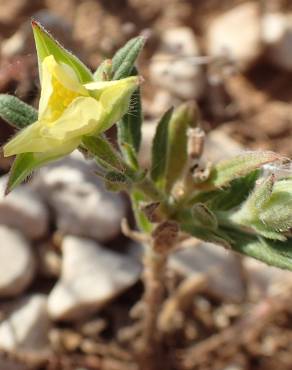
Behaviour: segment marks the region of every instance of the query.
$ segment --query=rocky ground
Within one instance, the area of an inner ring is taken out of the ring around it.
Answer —
[[[141,73],[145,79],[143,94],[145,114],[144,139],[139,159],[147,167],[150,143],[158,117],[170,106],[194,98],[200,107],[202,126],[210,133],[205,152],[207,158],[215,161],[247,148],[271,149],[291,157],[292,107],[292,9],[291,2],[278,0],[255,1],[233,0],[99,0],[62,0],[0,0],[0,92],[15,94],[26,102],[36,105],[38,100],[38,87],[36,59],[29,21],[31,16],[36,17],[64,44],[76,53],[94,69],[104,57],[109,56],[129,38],[142,32],[147,36],[148,42],[139,62]],[[10,161],[0,158],[0,370],[138,370],[130,346],[139,337],[139,316],[134,308],[142,293],[141,274],[142,247],[123,236],[120,230],[121,219],[127,216],[132,219],[129,203],[124,195],[108,193],[93,173],[94,165],[75,152],[69,157],[37,172],[30,182],[4,197],[4,188]],[[213,245],[192,241],[190,245],[185,245],[170,259],[168,294],[160,319],[161,329],[170,350],[165,349],[165,366],[172,370],[291,370],[292,356],[291,351],[292,323],[290,273],[267,267],[247,258],[241,259]],[[0,129],[0,145],[13,134],[13,130],[1,120]],[[190,300],[180,299],[187,286],[192,293]]]

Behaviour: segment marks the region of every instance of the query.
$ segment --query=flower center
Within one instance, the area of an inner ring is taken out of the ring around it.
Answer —
[[[52,82],[53,88],[53,92],[49,100],[48,105],[50,109],[50,113],[49,122],[53,124],[55,120],[56,120],[62,115],[64,111],[70,104],[75,98],[79,96],[79,94],[64,87],[57,79],[53,77]]]

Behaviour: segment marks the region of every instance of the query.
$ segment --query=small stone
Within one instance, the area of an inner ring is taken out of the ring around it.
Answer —
[[[194,241],[193,240],[186,243],[187,248],[180,250],[172,255],[169,262],[170,267],[186,277],[196,274],[200,275],[203,273],[208,274],[208,290],[213,294],[221,298],[237,302],[242,300],[244,297],[245,291],[243,282],[240,275],[240,269],[239,262],[236,256],[232,253],[219,246],[210,243]]]
[[[3,176],[0,180],[0,223],[19,230],[28,238],[33,240],[41,238],[47,234],[49,226],[49,214],[47,209],[36,193],[27,185],[17,187],[12,192],[5,196],[5,191],[7,180],[7,176]]]
[[[135,260],[129,257],[120,255],[107,249],[102,247],[92,240],[70,236],[64,237],[62,248],[63,252],[62,271],[61,278],[51,292],[49,296],[48,304],[50,316],[56,320],[74,320],[89,315],[105,306],[108,302],[135,283],[139,277],[141,267]]]
[[[47,300],[45,295],[37,294],[21,300],[13,311],[0,325],[0,348],[5,351],[26,359],[38,362],[44,360],[49,353],[49,349],[48,332],[50,327],[50,323],[47,311]]]
[[[262,19],[262,36],[264,42],[268,48],[268,56],[271,62],[275,65],[288,71],[292,71],[292,13],[285,14],[281,13],[274,12],[265,14]]]
[[[167,90],[176,96],[182,99],[191,99],[201,97],[205,86],[205,80],[202,68],[196,61],[196,59],[199,55],[199,49],[196,38],[191,29],[184,27],[179,28],[175,28],[165,31],[161,37],[161,42],[160,51],[152,57],[150,68],[150,76],[153,82],[158,86]]]
[[[58,277],[60,276],[61,268],[61,257],[52,247],[52,241],[47,241],[49,242],[44,242],[39,245],[38,246],[37,250],[38,256],[38,272],[42,275],[46,277]]]
[[[260,7],[258,2],[247,2],[236,6],[232,9],[216,17],[210,24],[207,31],[207,47],[209,55],[218,57],[223,56],[229,57],[236,62],[239,68],[247,68],[258,58],[261,52],[261,38],[260,15]]]
[[[0,225],[0,297],[8,297],[17,295],[25,290],[31,282],[35,271],[35,262],[30,246],[26,240],[18,231],[11,229],[4,225]]]
[[[84,160],[82,156],[78,152],[66,158],[40,170],[35,178],[34,185],[37,190],[41,193],[48,203],[55,214],[57,227],[61,233],[75,235],[90,237],[94,238],[101,242],[106,242],[115,238],[120,232],[120,227],[121,219],[125,216],[126,210],[125,204],[122,198],[119,194],[107,192],[102,183],[94,173],[95,168],[91,162]]]

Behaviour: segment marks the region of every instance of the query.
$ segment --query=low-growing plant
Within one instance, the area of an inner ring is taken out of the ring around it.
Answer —
[[[126,223],[122,224],[124,231],[132,237],[141,240],[145,247],[143,280],[145,289],[142,301],[144,305],[142,342],[140,344],[141,366],[149,370],[154,367],[152,359],[159,353],[160,336],[158,329],[158,319],[164,297],[165,273],[168,257],[183,239],[193,237],[222,246],[232,251],[253,257],[270,265],[292,270],[292,176],[278,177],[274,169],[288,160],[270,151],[245,152],[232,158],[213,164],[204,164],[202,157],[205,135],[199,124],[197,107],[194,103],[188,102],[166,112],[158,123],[152,146],[151,166],[146,170],[141,167],[138,160],[143,118],[140,91],[141,78],[134,64],[144,44],[144,37],[135,37],[118,51],[111,60],[104,60],[94,74],[76,57],[61,46],[34,20],[32,24],[38,54],[41,94],[38,112],[14,96],[0,95],[0,116],[21,131],[2,148],[5,156],[16,155],[9,177],[7,192],[12,190],[37,168],[65,156],[77,148],[88,156],[96,160],[98,167],[97,173],[110,191],[126,191],[129,195],[140,233],[129,230]],[[116,123],[118,135],[118,149],[109,141],[104,132]]]

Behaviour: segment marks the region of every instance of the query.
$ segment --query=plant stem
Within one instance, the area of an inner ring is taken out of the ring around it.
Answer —
[[[167,258],[166,254],[158,253],[154,251],[151,245],[147,247],[144,259],[144,294],[143,299],[144,307],[143,330],[143,334],[140,352],[140,370],[157,370],[162,368],[159,360],[161,348],[158,327],[158,318],[164,298],[164,280]]]
[[[164,196],[161,193],[155,186],[151,180],[146,177],[144,180],[134,186],[141,191],[148,197],[153,201],[159,201],[163,200]]]

